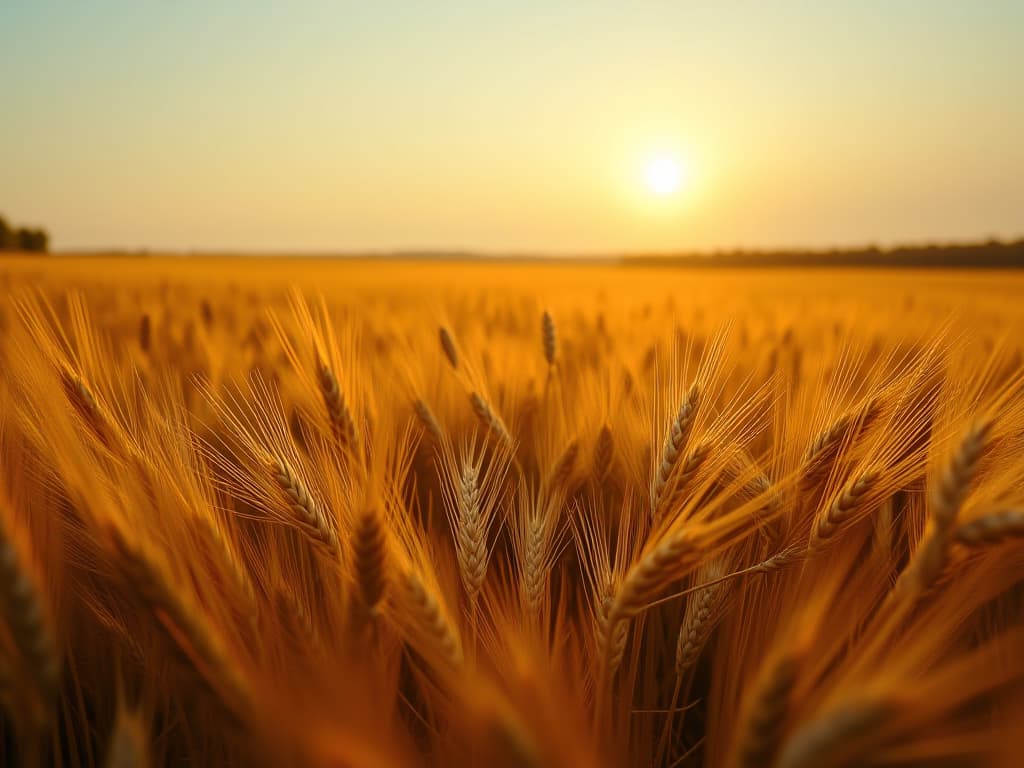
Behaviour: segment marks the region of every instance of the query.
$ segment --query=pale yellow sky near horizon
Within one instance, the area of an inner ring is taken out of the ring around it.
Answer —
[[[1,11],[0,80],[6,114],[0,129],[0,214],[12,223],[46,225],[56,247],[223,251],[385,251],[409,249],[581,253],[944,241],[1024,236],[1024,45],[1024,4],[1009,2],[720,3],[656,2],[466,3],[412,4],[184,2],[166,6],[16,0]],[[659,197],[644,178],[655,157],[682,167],[679,191]]]

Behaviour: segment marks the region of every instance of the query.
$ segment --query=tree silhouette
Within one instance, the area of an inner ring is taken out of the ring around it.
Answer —
[[[39,253],[48,251],[49,235],[43,228],[18,227],[16,228],[9,225],[4,218],[0,216],[0,251],[19,251]]]

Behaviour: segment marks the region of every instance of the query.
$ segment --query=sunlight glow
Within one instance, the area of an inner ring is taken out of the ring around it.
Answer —
[[[674,195],[681,188],[683,181],[682,167],[676,157],[668,154],[659,154],[650,158],[645,167],[644,177],[648,189],[656,195],[664,197]]]

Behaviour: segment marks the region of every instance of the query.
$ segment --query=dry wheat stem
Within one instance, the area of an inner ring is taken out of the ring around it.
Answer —
[[[798,546],[791,546],[764,560],[742,569],[728,573],[698,584],[692,587],[660,597],[645,604],[644,610],[656,607],[682,597],[690,595],[730,580],[752,574],[767,574],[776,572],[800,560],[806,553],[806,549]]]

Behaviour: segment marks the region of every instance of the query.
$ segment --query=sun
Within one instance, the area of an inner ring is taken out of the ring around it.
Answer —
[[[663,153],[652,156],[647,160],[644,170],[644,177],[648,189],[657,196],[666,197],[676,194],[683,185],[683,169],[678,159],[671,154]]]

